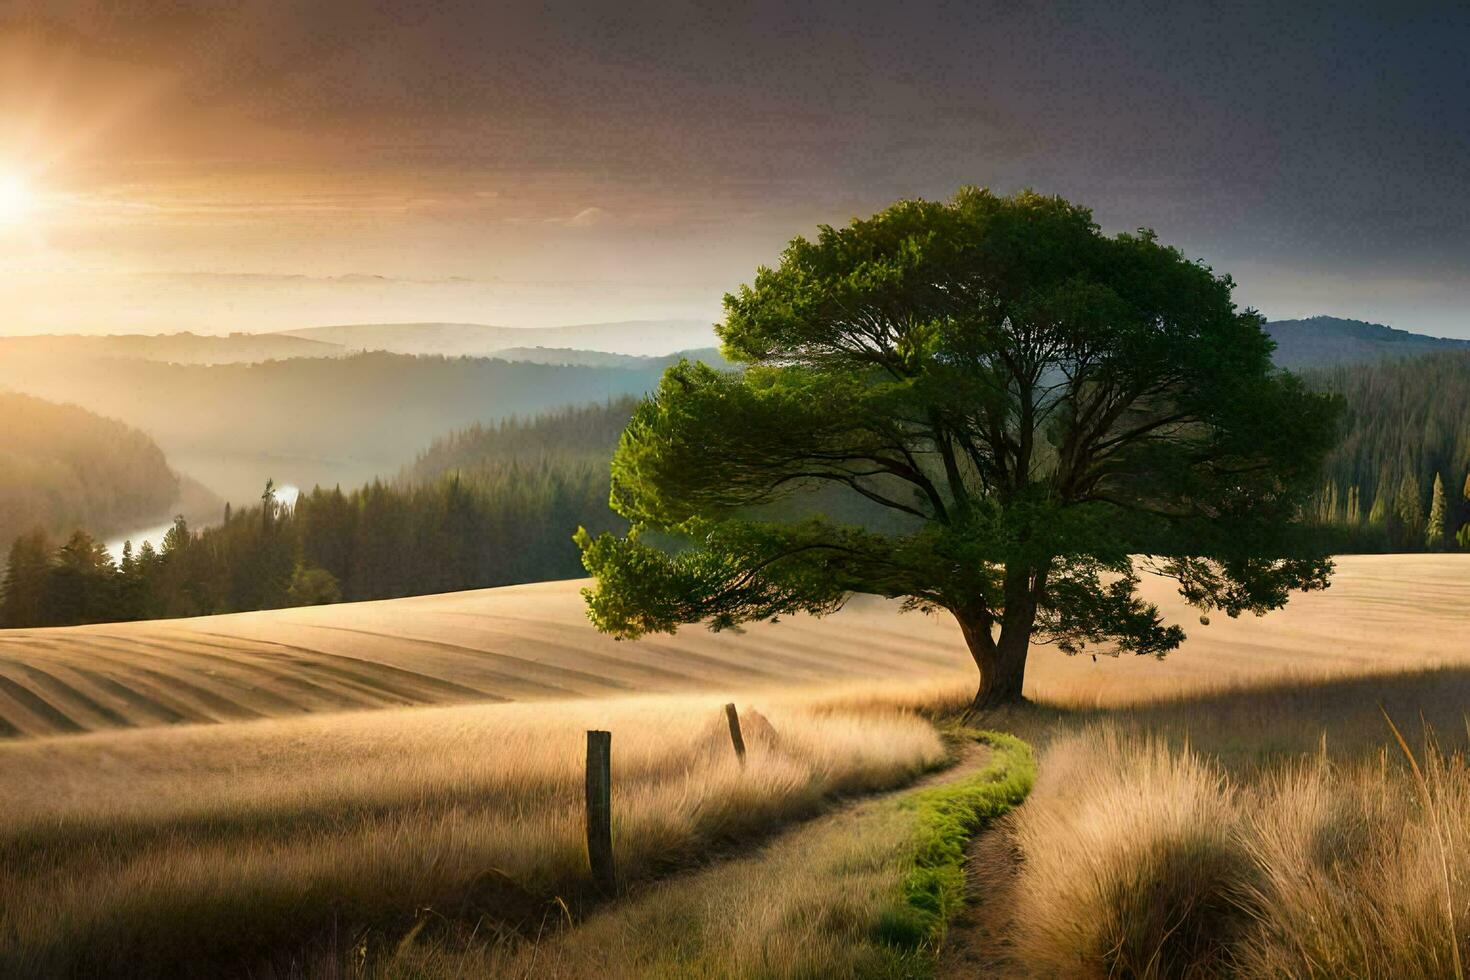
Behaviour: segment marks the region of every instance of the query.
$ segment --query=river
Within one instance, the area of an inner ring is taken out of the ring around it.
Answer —
[[[115,561],[121,561],[124,542],[131,541],[135,555],[146,540],[156,550],[161,549],[163,538],[173,525],[173,518],[166,521],[147,525],[125,533],[112,536],[105,542],[105,547]],[[293,485],[283,485],[276,488],[277,501],[288,507],[294,506],[300,493],[299,488]]]

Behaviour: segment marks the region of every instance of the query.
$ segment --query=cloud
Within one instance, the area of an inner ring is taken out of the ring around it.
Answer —
[[[581,210],[565,222],[567,226],[575,228],[592,228],[607,223],[611,217],[607,211],[599,207],[593,206]]]

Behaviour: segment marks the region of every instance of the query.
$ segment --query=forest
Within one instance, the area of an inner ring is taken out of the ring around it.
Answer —
[[[257,504],[227,514],[224,523],[195,530],[180,518],[160,549],[144,546],[115,563],[88,530],[54,541],[54,531],[69,521],[12,521],[9,528],[43,527],[14,539],[0,595],[0,626],[28,626],[171,617],[425,594],[576,577],[583,572],[570,535],[580,524],[595,532],[623,527],[608,506],[608,459],[637,399],[625,396],[605,402],[466,427],[436,439],[390,481],[372,481],[353,490],[317,487],[286,508],[269,489]],[[1338,553],[1470,549],[1470,417],[1455,408],[1470,399],[1470,351],[1307,370],[1303,375],[1313,387],[1342,394],[1349,408],[1343,439],[1326,464],[1324,482],[1308,516]],[[114,483],[168,491],[162,456],[139,434],[76,409],[65,409],[95,421],[69,434],[78,464]],[[826,496],[804,503],[858,522],[871,517],[860,503]],[[109,524],[80,510],[69,524],[97,529]],[[46,403],[13,395],[36,412]],[[791,512],[799,503],[786,500],[773,513]],[[33,435],[43,431],[37,424],[20,428]],[[98,485],[77,479],[66,486]]]
[[[56,404],[23,394],[0,392],[0,535],[0,541],[10,541],[17,535],[37,527],[56,534],[80,525],[104,534],[167,513],[179,495],[179,479],[170,469],[163,453],[147,435],[122,423],[99,416],[73,405]]]
[[[1305,371],[1304,376],[1313,387],[1343,395],[1349,413],[1341,441],[1326,463],[1323,486],[1316,499],[1313,517],[1331,531],[1336,550],[1347,552],[1432,551],[1456,548],[1470,550],[1470,414],[1463,409],[1470,400],[1470,351],[1450,351],[1413,358],[1391,359]]]
[[[17,627],[165,618],[444,592],[574,577],[582,572],[571,534],[581,524],[596,532],[623,526],[608,507],[609,479],[606,461],[634,403],[625,400],[462,431],[433,444],[396,482],[375,481],[352,491],[316,487],[287,508],[268,484],[258,504],[226,513],[219,525],[194,530],[180,517],[158,550],[147,544],[114,562],[94,536],[80,529],[58,543],[42,530],[21,535],[10,548],[0,600],[0,626]]]

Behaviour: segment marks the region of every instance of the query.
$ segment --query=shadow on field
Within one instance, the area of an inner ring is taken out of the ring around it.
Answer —
[[[1443,666],[1362,676],[1291,679],[1110,707],[1032,703],[981,722],[1020,733],[1039,748],[1041,776],[1032,795],[1007,824],[980,836],[970,847],[968,909],[956,920],[941,956],[937,977],[1106,976],[1211,978],[1453,976],[1457,944],[1470,954],[1461,911],[1470,907],[1470,774],[1463,755],[1470,728],[1470,666]],[[1392,720],[1416,758],[1407,759],[1385,714]]]

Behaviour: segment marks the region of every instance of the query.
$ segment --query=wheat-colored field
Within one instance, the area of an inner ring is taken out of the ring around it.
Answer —
[[[1470,677],[1463,669],[1386,679],[1377,689],[1259,692],[1248,714],[1222,701],[1190,706],[1194,718],[1208,718],[1203,737],[1181,738],[1185,719],[1165,711],[1056,729],[1041,762],[1042,779],[1007,831],[1015,865],[988,883],[988,945],[1006,953],[983,964],[980,975],[999,977],[1111,977],[1284,978],[1463,978],[1470,953],[1470,776],[1463,747]],[[1402,744],[1375,701],[1398,702]],[[1226,728],[1220,716],[1248,723],[1218,742]],[[1419,711],[1448,727],[1426,727],[1416,715]],[[1309,707],[1309,723],[1288,713]],[[941,975],[976,976],[973,968]],[[987,852],[1007,862],[1004,847]]]
[[[656,879],[830,807],[841,796],[901,786],[946,758],[936,732],[908,709],[962,704],[974,671],[951,622],[863,599],[823,622],[801,617],[731,635],[697,629],[634,644],[602,638],[585,623],[575,582],[481,592],[180,621],[0,633],[0,841],[0,973],[17,976],[86,973],[157,975],[189,968],[270,976],[313,974],[393,961],[396,950],[502,949],[502,938],[556,928],[592,897],[581,842],[581,756],[585,728],[613,730],[616,851],[626,883]],[[1464,556],[1345,557],[1333,587],[1269,616],[1195,626],[1186,645],[1163,662],[1034,652],[1027,692],[1041,705],[1014,720],[1043,747],[1041,788],[1018,817],[1025,846],[1071,857],[1030,865],[1031,926],[1067,922],[1075,900],[1115,923],[1124,886],[1067,898],[1058,885],[1138,867],[1134,836],[1160,841],[1161,866],[1172,875],[1170,826],[1192,841],[1220,814],[1255,828],[1254,808],[1331,797],[1332,769],[1287,781],[1274,760],[1316,750],[1325,730],[1334,752],[1384,744],[1376,702],[1409,719],[1421,708],[1441,727],[1462,716],[1470,695],[1470,560]],[[1410,876],[1416,898],[1394,914],[1418,914],[1435,895],[1432,807],[1391,812],[1414,823],[1412,861],[1396,879],[1391,854],[1357,880],[1362,893]],[[1143,816],[1080,852],[1068,819],[1121,801]],[[1203,784],[1224,794],[1195,805],[1156,753],[1182,753],[1185,741],[1205,758]],[[1278,884],[1248,876],[1253,888],[1339,896],[1343,882],[1303,859],[1296,878]],[[719,706],[737,699],[752,724],[750,765],[735,762]],[[1259,963],[1283,963],[1292,942],[1338,943],[1331,930],[1306,937],[1310,914],[1277,946],[1259,939]],[[1354,768],[1342,784],[1403,798],[1412,787],[1398,775]],[[1120,936],[1106,930],[1069,947],[1091,973],[1114,968],[1104,953]],[[1259,833],[1249,848],[1288,847],[1311,858],[1312,841]],[[786,871],[763,867],[746,890],[796,887]],[[1173,616],[1186,614],[1158,579],[1146,586]],[[802,882],[806,905],[819,904],[830,883]],[[1147,929],[1129,951],[1151,954]],[[1451,902],[1466,893],[1452,868]],[[883,881],[902,872],[889,855]],[[1383,808],[1344,819],[1373,822]]]
[[[0,736],[44,735],[195,722],[216,722],[409,705],[609,697],[640,693],[755,691],[881,680],[971,681],[974,670],[953,623],[946,615],[897,614],[895,604],[862,597],[825,621],[802,616],[716,635],[697,627],[628,644],[598,634],[588,626],[577,591],[583,583],[563,582],[444,595],[181,620],[37,630],[0,631]],[[1385,672],[1470,661],[1470,555],[1344,557],[1331,590],[1294,597],[1286,609],[1261,618],[1215,619],[1205,627],[1162,578],[1145,580],[1146,594],[1191,631],[1185,646],[1161,663],[1135,658],[1067,657],[1043,647],[1032,655],[1027,694],[1055,704],[1108,706],[1271,680]]]
[[[758,624],[743,634],[714,634],[698,627],[632,644],[598,634],[587,621],[576,581],[442,595],[179,620],[0,632],[0,735],[41,735],[195,722],[225,722],[346,710],[434,704],[540,701],[697,691],[712,692],[824,687],[847,681],[955,674],[974,669],[946,626],[920,616],[898,619],[884,603],[862,601],[826,623],[801,616],[779,624]]]
[[[775,696],[745,710],[747,762],[737,762],[719,700],[706,696],[644,696],[517,705],[451,706],[10,741],[0,752],[0,976],[293,975],[308,961],[336,968],[428,925],[431,934],[472,933],[481,939],[553,929],[595,897],[583,848],[583,761],[585,729],[612,730],[614,852],[622,888],[677,869],[821,810],[837,797],[896,787],[945,762],[946,750],[931,725],[910,713]]]

